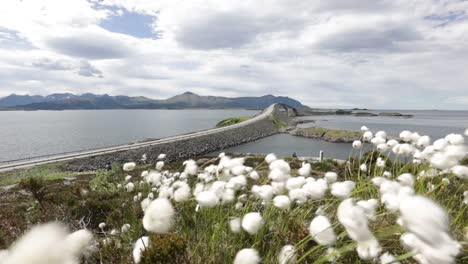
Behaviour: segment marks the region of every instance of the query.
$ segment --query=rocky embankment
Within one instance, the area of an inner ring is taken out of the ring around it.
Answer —
[[[115,153],[105,154],[92,157],[73,160],[64,165],[66,170],[75,171],[92,171],[105,168],[112,163],[137,162],[141,161],[143,155],[146,154],[146,163],[152,163],[156,162],[158,155],[162,153],[167,154],[166,161],[171,161],[187,159],[195,156],[202,155],[225,149],[234,146],[246,143],[278,133],[282,127],[281,124],[290,124],[295,113],[294,110],[283,105],[277,104],[273,114],[260,120],[243,126],[239,126],[226,130],[192,138],[179,140],[167,143],[163,143],[131,150],[127,150]]]
[[[358,139],[362,136],[360,132],[344,130],[337,130],[329,129],[318,127],[300,128],[297,127],[289,132],[291,135],[304,137],[324,140],[330,142],[341,143],[348,143]]]
[[[397,112],[377,112],[366,110],[340,110],[342,109],[336,110],[327,110],[307,109],[298,109],[297,111],[297,115],[300,116],[311,116],[334,115],[340,115],[363,116],[367,116],[376,117],[380,116],[385,117],[399,117],[408,118],[413,117],[412,115],[399,113]]]

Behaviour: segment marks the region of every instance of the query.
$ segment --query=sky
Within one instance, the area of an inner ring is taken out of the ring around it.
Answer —
[[[0,7],[0,97],[15,94],[45,95],[58,92],[85,93],[138,96],[162,99],[188,91],[203,95],[212,95],[233,97],[271,94],[292,97],[312,107],[323,108],[345,108],[362,107],[384,109],[468,109],[468,1],[454,0],[241,0],[2,0]]]

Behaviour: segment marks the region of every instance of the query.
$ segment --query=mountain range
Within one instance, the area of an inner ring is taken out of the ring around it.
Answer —
[[[234,98],[214,96],[203,96],[190,92],[187,92],[162,100],[153,99],[145,97],[113,96],[105,94],[100,95],[89,93],[78,95],[67,93],[56,93],[45,96],[35,95],[20,95],[12,94],[6,97],[0,99],[0,108],[3,110],[66,110],[89,109],[169,109],[192,108],[236,108],[263,109],[274,103],[283,103],[296,108],[309,108],[300,102],[291,98],[287,97],[268,95],[257,97],[238,97]]]

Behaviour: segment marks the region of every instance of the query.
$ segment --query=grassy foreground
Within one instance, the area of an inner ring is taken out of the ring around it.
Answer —
[[[6,248],[33,224],[54,221],[63,221],[73,230],[84,228],[92,230],[99,243],[96,251],[82,263],[133,263],[132,252],[135,241],[142,236],[149,235],[151,244],[143,254],[142,263],[232,263],[237,252],[244,248],[255,248],[259,252],[263,263],[278,263],[277,258],[282,246],[289,244],[295,246],[299,263],[324,263],[332,260],[336,263],[372,263],[360,259],[356,252],[356,243],[351,240],[336,218],[336,210],[342,200],[328,193],[321,199],[293,205],[289,210],[283,210],[253,197],[251,191],[252,185],[268,184],[268,165],[262,156],[246,156],[244,165],[250,167],[259,172],[259,180],[248,179],[247,185],[236,192],[236,200],[210,208],[197,209],[197,201],[192,197],[187,202],[173,203],[176,212],[174,228],[169,234],[152,234],[144,230],[141,219],[145,215],[139,202],[153,192],[156,198],[159,194],[149,184],[141,183],[143,171],[152,170],[154,165],[141,165],[130,172],[123,172],[121,164],[114,164],[112,171],[98,171],[95,176],[83,175],[73,180],[62,180],[69,173],[52,170],[51,176],[40,170],[30,178],[25,177],[28,172],[24,172],[20,184],[12,189],[0,193],[2,208],[0,212],[0,249]],[[379,153],[371,152],[360,161],[351,159],[349,163],[340,165],[330,160],[312,163],[311,177],[322,178],[325,172],[334,171],[339,175],[338,181],[353,180],[356,184],[351,196],[357,199],[378,198],[378,189],[371,181],[371,175],[379,175],[385,170],[397,175],[404,173],[416,175],[428,169],[427,165],[400,164],[387,161],[385,167],[375,167],[375,161]],[[468,187],[466,182],[449,173],[436,178],[417,178],[414,187],[415,191],[434,200],[447,210],[450,220],[450,232],[457,241],[463,241],[468,223],[468,208],[463,202],[463,193]],[[381,204],[377,209],[374,221],[369,222],[369,226],[381,244],[383,252],[389,252],[403,260],[403,263],[415,263],[398,239],[403,230],[396,222],[396,215],[388,213]],[[319,207],[321,212],[329,217],[338,238],[332,250],[316,243],[308,231],[309,225]],[[228,226],[232,217],[241,217],[249,212],[260,212],[264,221],[263,227],[253,236],[245,232],[233,233]],[[218,158],[202,157],[197,161],[200,171],[218,162]],[[165,173],[183,171],[182,162],[173,162],[164,166]],[[291,175],[297,175],[302,163],[296,159],[286,159],[291,168]],[[468,263],[466,242],[463,251],[457,258],[457,263]],[[199,180],[196,176],[188,178],[188,183],[192,189]],[[135,189],[128,192],[121,186],[133,181]],[[367,173],[361,171],[359,167],[364,162],[368,167]],[[124,233],[120,230],[127,223],[131,228]],[[104,229],[99,228],[99,223],[107,223]],[[124,180],[129,173],[133,178]]]

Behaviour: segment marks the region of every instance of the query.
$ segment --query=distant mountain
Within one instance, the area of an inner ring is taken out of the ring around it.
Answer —
[[[80,95],[76,95],[68,93],[60,93],[52,94],[47,96],[11,95],[0,99],[0,108],[24,110],[57,110],[92,109],[158,109],[167,108],[171,109],[190,108],[244,108],[263,109],[274,103],[283,103],[296,108],[309,108],[296,100],[286,97],[268,95],[257,97],[241,97],[233,98],[213,96],[201,96],[188,91],[184,93],[164,100],[157,100],[144,97],[112,96],[106,94],[99,95],[88,93]]]

